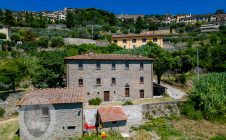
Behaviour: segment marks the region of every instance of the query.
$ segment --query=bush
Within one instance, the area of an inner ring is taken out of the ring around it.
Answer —
[[[89,105],[100,105],[102,101],[101,99],[97,97],[98,98],[93,99],[90,99],[89,101]]]
[[[185,115],[186,116],[191,119],[197,120],[201,120],[203,119],[203,115],[201,111],[197,110],[199,111],[195,110],[194,105],[194,103],[190,102],[185,102],[187,103],[182,103],[180,106],[181,114]]]
[[[5,111],[1,106],[0,108],[0,117],[3,117],[5,113]]]
[[[51,47],[59,47],[64,45],[64,39],[62,37],[58,36],[56,37],[52,37],[51,40]]]
[[[184,85],[185,85],[187,80],[186,81],[186,77],[185,74],[184,74],[180,75],[180,76],[176,78],[176,82],[180,83]]]
[[[131,101],[127,101],[122,104],[124,105],[133,105],[133,102]]]
[[[209,139],[212,140],[226,140],[226,136],[222,135],[219,135],[215,136]]]

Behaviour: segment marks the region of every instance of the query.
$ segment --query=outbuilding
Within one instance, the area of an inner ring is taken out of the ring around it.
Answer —
[[[38,139],[46,140],[65,139],[76,136],[81,136],[83,133],[83,98],[80,90],[76,89],[61,88],[61,89],[56,88],[54,89],[34,90],[25,95],[18,103],[19,109],[19,113],[20,135],[21,139],[25,140]]]

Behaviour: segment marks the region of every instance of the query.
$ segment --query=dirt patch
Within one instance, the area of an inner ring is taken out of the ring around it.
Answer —
[[[184,118],[179,119],[181,120],[172,120],[172,123],[174,127],[182,132],[187,136],[192,139],[208,139],[216,135],[226,135],[226,124],[219,123],[206,121],[207,120],[197,121]]]

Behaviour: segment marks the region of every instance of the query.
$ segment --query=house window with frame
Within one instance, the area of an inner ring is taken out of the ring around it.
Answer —
[[[123,43],[127,43],[127,40],[125,39],[123,39]]]
[[[99,70],[101,69],[101,65],[100,62],[97,62],[96,65],[96,69]]]
[[[133,48],[136,48],[136,45],[133,45]]]
[[[117,40],[114,40],[114,43],[117,43]]]
[[[126,70],[130,69],[129,68],[129,64],[130,63],[126,62],[125,67]]]
[[[42,107],[42,115],[45,116],[49,116],[49,108],[47,107]]]
[[[126,45],[122,46],[125,48],[123,49],[126,49]]]
[[[158,39],[157,38],[153,38],[153,42],[157,42]]]
[[[80,62],[78,64],[78,69],[81,70],[83,69],[83,64],[84,63]]]
[[[112,84],[115,85],[116,83],[116,78],[112,78]]]
[[[143,84],[144,82],[144,77],[140,77],[140,84]]]
[[[136,43],[136,39],[132,39],[132,43]]]
[[[144,69],[144,65],[143,62],[140,62],[140,69]]]
[[[112,62],[112,69],[115,70],[116,69],[116,65],[115,62]]]
[[[83,86],[83,79],[79,79],[78,82],[79,82],[79,86]]]
[[[143,43],[146,43],[147,41],[146,37],[145,39],[144,37],[142,40]]]
[[[101,85],[101,80],[102,79],[98,78],[97,77],[96,82],[97,85]]]

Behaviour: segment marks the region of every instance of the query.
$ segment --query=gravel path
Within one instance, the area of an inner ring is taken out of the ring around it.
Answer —
[[[161,82],[161,85],[167,88],[167,93],[171,98],[176,99],[181,99],[182,97],[188,95],[183,91],[181,91],[181,90],[171,86],[171,85],[166,84]],[[153,81],[157,83],[157,81],[155,80]]]

